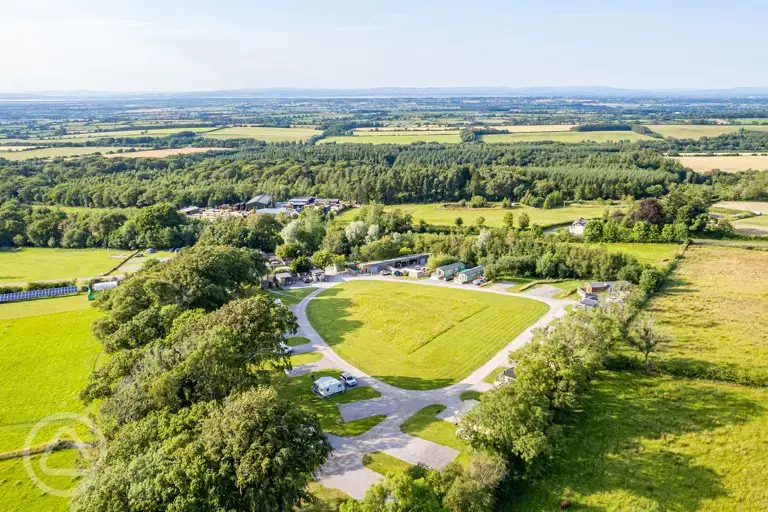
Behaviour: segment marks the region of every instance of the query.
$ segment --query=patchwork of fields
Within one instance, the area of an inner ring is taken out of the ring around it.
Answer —
[[[393,385],[408,389],[434,389],[456,383],[484,363],[548,310],[548,305],[533,300],[461,290],[422,286],[413,284],[370,281],[356,281],[330,288],[310,302],[307,313],[313,326],[340,356],[367,373]]]
[[[479,137],[484,143],[539,142],[543,141],[566,142],[581,142],[588,141],[595,142],[651,140],[648,136],[629,131],[576,132],[559,129],[535,131],[523,128],[538,128],[534,126],[526,127],[514,127],[513,133],[484,135]],[[323,143],[360,143],[383,144],[407,144],[419,142],[461,143],[458,130],[453,132],[431,131],[401,131],[357,132],[351,136],[345,136],[329,137],[320,141]]]
[[[299,127],[285,128],[254,126],[235,126],[233,127],[227,127],[208,132],[203,135],[205,138],[216,139],[226,139],[249,138],[270,142],[287,141],[304,141],[308,140],[312,137],[321,133],[320,131],[309,127]]]
[[[740,172],[748,170],[768,170],[768,155],[746,155],[732,156],[720,155],[718,156],[688,156],[674,157],[684,166],[699,172],[709,172],[715,170],[719,170],[723,172]]]
[[[672,137],[682,139],[697,139],[703,137],[713,137],[728,133],[735,133],[742,129],[761,131],[768,131],[768,126],[746,126],[724,125],[691,125],[687,124],[683,125],[666,124],[666,125],[653,125],[646,125],[649,129],[666,137]]]
[[[89,155],[99,153],[104,154],[117,151],[120,147],[102,147],[90,146],[88,147],[55,147],[36,149],[25,151],[20,151],[4,152],[0,153],[0,157],[12,161],[17,161],[35,158],[43,158],[66,157]]]

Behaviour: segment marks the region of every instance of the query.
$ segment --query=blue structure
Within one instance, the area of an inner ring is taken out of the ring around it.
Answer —
[[[0,303],[10,302],[56,296],[64,295],[78,292],[78,286],[68,286],[66,287],[52,288],[46,289],[9,293],[0,295]]]

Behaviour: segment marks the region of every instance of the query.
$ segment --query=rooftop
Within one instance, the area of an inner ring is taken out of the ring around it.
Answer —
[[[365,262],[360,265],[364,266],[368,266],[384,264],[400,262],[406,260],[416,259],[429,256],[429,253],[420,253],[416,254],[400,256],[395,258],[385,260]]]

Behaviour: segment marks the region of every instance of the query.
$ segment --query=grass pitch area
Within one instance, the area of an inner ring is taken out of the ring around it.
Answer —
[[[628,511],[760,511],[768,500],[768,390],[702,381],[692,381],[627,373],[603,372],[593,383],[565,427],[565,441],[544,466],[543,472],[531,487],[520,486],[518,496],[509,500],[505,509],[510,511],[557,510],[562,499],[570,500],[573,510]]]
[[[471,449],[468,444],[456,436],[457,426],[450,422],[436,418],[446,407],[440,404],[434,404],[424,408],[405,421],[401,426],[401,431],[407,434],[425,439],[432,442],[452,448],[460,452],[455,461],[467,467],[471,461]]]
[[[636,257],[641,263],[645,263],[660,268],[668,264],[680,251],[680,246],[676,244],[635,243],[634,243],[603,243],[599,244],[588,244],[594,246],[603,247],[608,251],[612,253],[624,253]]]
[[[547,304],[528,299],[475,291],[414,284],[361,280],[346,283],[326,290],[309,303],[307,312],[311,323],[340,356],[367,373],[395,386],[408,389],[435,389],[458,382],[488,360],[548,310]]]
[[[550,209],[536,208],[521,205],[513,208],[505,209],[498,204],[492,204],[485,208],[473,208],[445,207],[443,203],[433,203],[429,204],[404,204],[387,206],[386,210],[399,209],[412,215],[415,223],[422,219],[429,224],[449,226],[455,225],[456,218],[461,218],[465,226],[476,225],[480,216],[485,219],[484,225],[491,227],[502,227],[505,214],[510,213],[514,215],[516,227],[522,212],[529,216],[531,224],[537,224],[543,227],[548,227],[569,223],[581,217],[589,219],[602,216],[606,210],[610,212],[623,207],[619,205],[603,205],[594,203],[570,205],[566,207]],[[357,212],[353,209],[341,214],[338,218],[340,222],[351,222]]]
[[[651,303],[651,309],[661,328],[672,336],[672,342],[660,348],[659,357],[666,364],[705,370],[711,366],[728,368],[737,379],[768,381],[768,277],[768,252],[734,248],[692,245],[688,250],[672,278],[670,286]]]
[[[98,276],[108,271],[122,261],[119,255],[127,256],[131,251],[124,251],[101,249],[64,249],[23,247],[25,248],[4,249],[0,250],[0,284],[16,283],[49,280],[67,280],[79,277],[89,277]]]

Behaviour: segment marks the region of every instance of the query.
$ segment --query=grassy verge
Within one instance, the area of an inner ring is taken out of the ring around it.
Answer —
[[[377,452],[366,453],[363,457],[363,462],[364,466],[378,473],[386,476],[386,475],[394,473],[400,473],[409,469],[412,465],[405,461],[382,452],[377,451]]]
[[[417,437],[458,450],[460,453],[456,460],[464,466],[468,466],[471,460],[470,447],[463,441],[456,436],[457,426],[449,422],[438,419],[436,416],[446,408],[443,404],[434,404],[426,407],[419,411],[407,420],[401,426],[402,432]]]
[[[319,361],[323,358],[323,354],[316,352],[304,352],[306,353],[291,355],[291,363],[293,367],[312,363]]]
[[[495,383],[496,379],[498,376],[500,374],[508,368],[504,366],[500,366],[494,370],[487,376],[482,380],[487,383],[492,385]]]
[[[482,393],[478,391],[466,391],[462,393],[461,393],[460,397],[462,401],[471,400],[480,400]]]
[[[303,345],[309,343],[310,340],[308,338],[299,336],[295,336],[287,339],[286,342],[289,346],[296,346]]]

